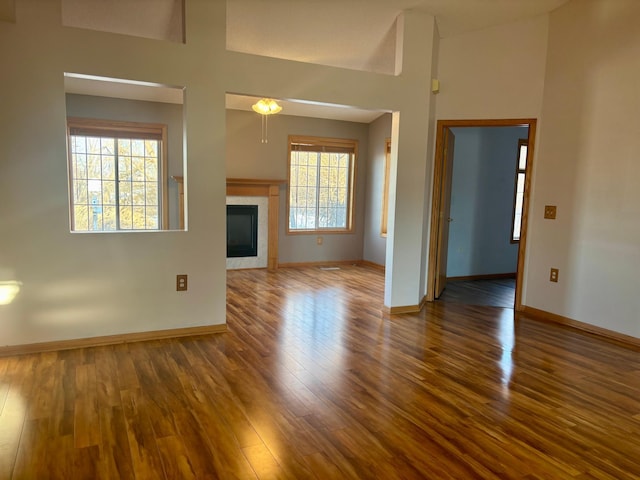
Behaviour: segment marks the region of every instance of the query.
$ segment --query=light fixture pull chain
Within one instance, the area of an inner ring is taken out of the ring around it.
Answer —
[[[266,115],[262,115],[261,130],[261,143],[268,143],[268,139],[267,124],[268,119]]]
[[[262,116],[261,131],[261,143],[268,143],[268,121],[267,116],[279,113],[283,109],[274,99],[264,98],[260,100],[255,104],[251,106],[253,110],[258,113]]]

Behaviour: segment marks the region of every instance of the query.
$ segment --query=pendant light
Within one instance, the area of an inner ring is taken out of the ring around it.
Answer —
[[[267,126],[268,128],[267,120],[269,115],[277,114],[282,110],[282,106],[279,105],[274,99],[266,98],[262,98],[256,103],[252,107],[253,110],[258,113],[262,116],[262,122],[261,143],[268,143],[268,133]]]

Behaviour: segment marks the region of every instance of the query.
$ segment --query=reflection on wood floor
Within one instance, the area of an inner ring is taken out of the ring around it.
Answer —
[[[513,308],[515,303],[515,279],[482,279],[480,280],[450,280],[446,283],[446,287],[439,299],[440,301],[471,305],[478,305]]]
[[[636,479],[640,478],[640,353],[580,332],[520,317],[514,323],[513,310],[442,302],[430,303],[419,313],[388,317],[381,313],[384,278],[380,272],[360,267],[344,267],[331,272],[312,268],[228,272],[228,332],[216,335],[107,346],[0,359],[0,479],[131,479],[135,478],[266,479]]]

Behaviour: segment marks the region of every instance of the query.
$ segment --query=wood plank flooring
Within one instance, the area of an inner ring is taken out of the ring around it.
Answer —
[[[515,303],[515,279],[510,279],[489,279],[467,280],[452,280],[448,281],[444,291],[438,300],[445,302],[472,305],[479,305],[509,308],[513,308]]]
[[[0,358],[0,479],[469,479],[640,479],[640,351],[570,329],[521,317],[514,320],[512,309],[435,302],[419,313],[388,317],[381,313],[384,277],[380,272],[360,267],[346,267],[330,272],[314,268],[282,269],[275,274],[260,270],[228,272],[228,332],[223,334]]]

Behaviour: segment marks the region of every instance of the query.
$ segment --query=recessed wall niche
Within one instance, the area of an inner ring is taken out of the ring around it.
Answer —
[[[75,232],[146,231],[185,230],[185,185],[186,160],[183,147],[186,137],[184,117],[184,89],[142,82],[69,73],[65,73],[65,94],[68,132],[70,207],[70,230]],[[130,134],[138,128],[139,134]]]
[[[62,24],[66,26],[116,33],[181,43],[185,43],[184,12],[184,0],[62,0]]]

